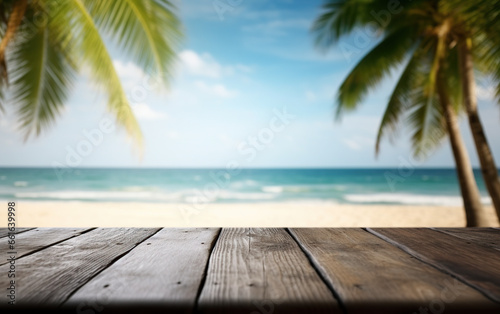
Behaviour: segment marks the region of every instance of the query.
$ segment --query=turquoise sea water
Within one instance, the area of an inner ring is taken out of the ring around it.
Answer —
[[[73,169],[61,173],[51,168],[0,168],[0,199],[5,200],[44,201],[127,202],[157,202],[180,203],[201,202],[216,203],[257,202],[324,202],[362,204],[402,204],[425,205],[461,205],[460,193],[454,169],[245,169],[231,173],[225,170],[213,169]],[[488,204],[492,203],[486,192],[479,170],[475,172],[483,203]]]

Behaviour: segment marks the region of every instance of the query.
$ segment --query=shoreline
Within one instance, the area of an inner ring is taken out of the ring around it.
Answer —
[[[360,205],[325,203],[255,203],[207,204],[197,208],[190,204],[117,202],[36,201],[18,201],[16,205],[17,213],[17,227],[465,227],[465,215],[463,207],[457,206],[393,205]],[[499,227],[493,207],[489,205],[484,207],[494,227]],[[0,227],[7,227],[7,211],[3,211]]]

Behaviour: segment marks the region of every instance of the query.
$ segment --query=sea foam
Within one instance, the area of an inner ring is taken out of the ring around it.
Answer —
[[[424,205],[447,206],[462,206],[463,204],[461,196],[437,195],[402,194],[376,193],[378,194],[348,194],[343,196],[345,200],[351,203],[386,203],[393,204],[416,205]],[[486,205],[491,204],[491,197],[482,197],[481,202]]]

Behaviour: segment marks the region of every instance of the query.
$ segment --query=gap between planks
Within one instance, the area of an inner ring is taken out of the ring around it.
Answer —
[[[19,290],[17,297],[19,306],[29,306],[34,307],[42,305],[52,307],[60,305],[67,297],[86,283],[88,279],[108,266],[111,261],[129,251],[144,239],[157,232],[159,228],[138,229],[124,228],[116,232],[117,229],[103,228],[98,228],[77,237],[71,238],[18,260],[19,273],[15,273],[23,279],[23,289]],[[7,278],[0,277],[0,285],[5,285]],[[9,265],[1,265],[0,271],[6,270]]]
[[[473,243],[477,245],[493,249],[500,250],[500,233],[498,230],[491,228],[431,228],[432,230],[449,235],[463,240],[467,242],[468,244]]]
[[[224,228],[210,257],[207,277],[199,299],[197,311],[204,313],[253,313],[260,309],[268,312],[279,313],[309,313],[314,310],[326,313],[342,313],[335,298],[297,243],[284,228]]]
[[[16,234],[15,242],[16,260],[23,258],[65,241],[79,236],[97,228],[41,228],[33,228],[19,234]],[[8,264],[7,260],[0,262],[0,265]],[[49,239],[47,242],[47,235]],[[61,232],[61,234],[57,233]]]
[[[104,299],[102,306],[106,309],[106,313],[118,313],[127,312],[140,313],[163,312],[168,309],[169,313],[191,313],[194,307],[198,291],[209,255],[209,250],[219,232],[220,228],[164,228],[141,243],[114,263],[90,280],[67,300],[63,306],[65,309],[72,310],[76,308],[81,308],[81,304],[88,304],[88,301]]]
[[[132,251],[132,250],[145,241],[149,239],[155,235],[162,230],[163,230],[163,228],[159,228],[153,233],[141,241],[137,243],[131,248],[127,251],[124,252],[120,255],[116,257],[112,260],[105,266],[102,269],[102,270],[94,274],[93,276],[89,277],[85,283],[70,293],[62,303],[61,301],[62,304],[66,303],[69,299],[93,279],[110,267],[117,261]]]
[[[455,313],[476,308],[499,310],[497,305],[478,291],[458,281],[454,282],[452,277],[415,259],[410,255],[391,244],[361,229],[349,228],[294,228],[290,230],[298,240],[311,255],[314,262],[334,288],[349,313],[363,313],[367,312],[390,313],[414,312],[423,306],[427,306],[437,298],[444,300],[442,296],[443,291],[451,291],[453,297],[446,296],[447,310]],[[460,292],[460,299],[455,298]]]
[[[0,239],[1,239],[8,236],[10,232],[9,229],[10,228],[0,228]],[[17,235],[27,231],[35,229],[34,227],[32,228],[15,228],[15,230],[14,234]]]
[[[477,282],[476,278],[472,277],[466,273],[459,271],[457,271],[456,266],[452,266],[446,265],[446,260],[444,263],[435,259],[435,258],[426,254],[424,246],[424,252],[419,252],[403,242],[406,242],[403,240],[399,240],[383,233],[390,232],[391,229],[376,228],[378,229],[366,228],[366,231],[376,236],[402,250],[422,262],[446,274],[455,278],[464,284],[472,288],[480,293],[493,302],[497,304],[499,303],[499,299],[495,292],[485,288],[481,282]],[[467,240],[453,235],[428,228],[414,228],[414,231],[419,229],[431,231],[444,236],[453,238],[467,244]],[[475,245],[480,249],[491,249],[485,246]],[[494,252],[498,250],[492,249]],[[409,230],[405,229],[403,230],[407,231]]]
[[[296,242],[303,253],[307,258],[311,266],[316,272],[323,282],[328,288],[338,303],[340,309],[344,314],[348,313],[344,303],[335,288],[328,280],[313,261],[313,257],[310,253],[297,238],[291,231],[290,228],[285,228],[285,230],[292,238]]]
[[[210,259],[213,253],[214,249],[216,245],[219,240],[223,228],[219,228],[218,232],[216,236],[212,242],[210,247],[208,256],[201,281],[197,291],[195,302],[193,313],[198,313],[199,311],[199,303],[202,291],[205,286],[207,278],[209,266]]]

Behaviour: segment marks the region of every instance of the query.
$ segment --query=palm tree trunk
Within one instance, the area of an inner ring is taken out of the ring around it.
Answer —
[[[19,0],[15,2],[7,23],[7,28],[5,34],[0,43],[0,84],[3,80],[7,81],[8,76],[7,75],[5,52],[8,45],[13,38],[17,29],[21,23],[25,13],[27,6],[28,0]]]
[[[466,149],[460,133],[459,126],[456,114],[449,100],[449,97],[443,84],[444,80],[441,69],[437,82],[437,90],[440,102],[444,113],[446,125],[450,140],[452,150],[456,165],[456,170],[466,215],[467,227],[482,227],[491,226],[492,222],[488,221],[480,201],[480,196]]]
[[[500,220],[500,182],[498,176],[498,171],[484,131],[480,119],[477,108],[476,91],[476,87],[474,78],[472,57],[470,47],[470,40],[463,38],[459,43],[459,63],[462,79],[462,87],[464,96],[464,100],[467,111],[470,128],[472,133],[480,163],[484,182],[490,195],[498,217]]]

